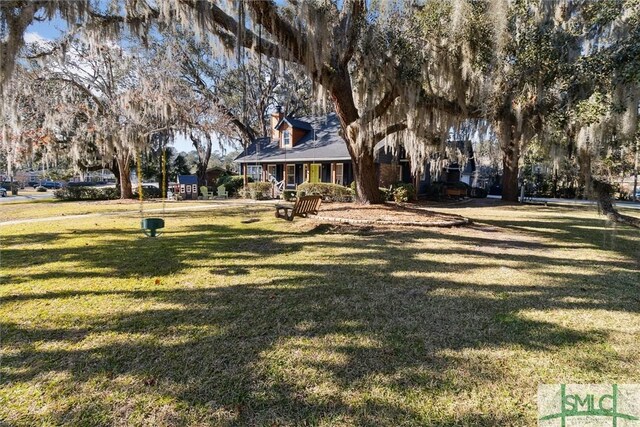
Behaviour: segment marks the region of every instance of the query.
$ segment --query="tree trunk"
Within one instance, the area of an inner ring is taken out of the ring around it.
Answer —
[[[356,185],[356,199],[358,203],[365,204],[374,204],[383,203],[378,184],[378,179],[375,164],[374,156],[372,152],[364,151],[352,156],[352,162]]]
[[[512,141],[507,147],[503,147],[503,164],[502,187],[502,200],[506,201],[517,202],[518,200],[518,173],[519,151],[517,146],[517,142]]]
[[[133,198],[133,194],[131,181],[130,176],[130,156],[127,152],[127,154],[118,153],[116,157],[117,162],[119,171],[120,180],[120,185],[121,199],[129,199]],[[140,177],[137,179],[141,179]]]
[[[169,163],[170,153],[167,148],[164,148],[163,151],[164,160],[161,160],[161,164],[164,163],[163,168],[160,179],[162,179],[162,183],[163,187],[161,187],[162,199],[166,199],[167,195],[167,192],[169,188]]]
[[[495,124],[503,156],[502,193],[502,200],[513,202],[518,202],[518,169],[520,149],[520,137],[516,129],[517,125],[514,118],[506,118],[503,120],[498,120]]]
[[[206,185],[206,173],[212,150],[212,143],[211,138],[207,135],[203,136],[205,143],[203,144],[200,139],[192,134],[190,136],[193,145],[196,150],[198,157],[198,161],[196,173],[198,180],[198,186]]]
[[[591,171],[591,155],[588,149],[580,149],[578,155],[578,162],[580,173],[579,175],[580,185],[582,188],[582,199],[587,200],[591,197],[591,191],[593,187]],[[578,198],[578,194],[576,194],[576,198]]]
[[[359,128],[349,126],[358,119],[358,111],[353,101],[351,85],[347,69],[342,69],[337,72],[330,86],[330,95],[332,99],[335,111],[340,121],[343,134],[352,162],[356,186],[356,201],[361,204],[378,204],[383,202],[379,189],[373,148],[375,144],[358,143],[358,136]]]

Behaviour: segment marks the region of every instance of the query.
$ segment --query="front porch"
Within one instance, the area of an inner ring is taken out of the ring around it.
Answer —
[[[242,172],[255,181],[264,182],[282,182],[284,189],[296,189],[298,185],[307,182],[318,182],[349,186],[353,180],[353,173],[351,161],[341,161],[339,162],[302,162],[241,164]]]

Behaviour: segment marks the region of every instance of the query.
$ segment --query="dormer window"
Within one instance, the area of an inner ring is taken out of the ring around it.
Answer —
[[[291,141],[291,133],[289,130],[285,130],[287,131],[282,132],[282,143],[283,147],[290,147],[292,146]]]

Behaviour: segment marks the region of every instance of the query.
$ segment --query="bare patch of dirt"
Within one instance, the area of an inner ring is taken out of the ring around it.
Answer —
[[[470,222],[467,218],[457,215],[440,213],[420,208],[415,208],[408,205],[385,204],[379,205],[361,205],[350,203],[333,203],[322,205],[316,218],[321,221],[325,221],[350,224],[370,224],[414,226],[457,226],[469,224]]]

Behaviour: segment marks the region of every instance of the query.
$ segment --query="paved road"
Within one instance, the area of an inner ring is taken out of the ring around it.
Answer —
[[[6,197],[0,197],[0,203],[6,203],[22,201],[26,201],[47,199],[51,199],[54,197],[53,192],[39,193],[24,193],[22,194],[19,192],[18,196],[13,196],[9,195]]]
[[[597,203],[595,201],[587,200],[567,199],[555,198],[527,198],[525,202],[532,203],[546,203],[572,205],[594,205]],[[636,209],[640,210],[640,202],[622,201],[616,201],[614,205],[618,208]],[[491,196],[491,195],[487,198],[499,199],[501,196]]]

